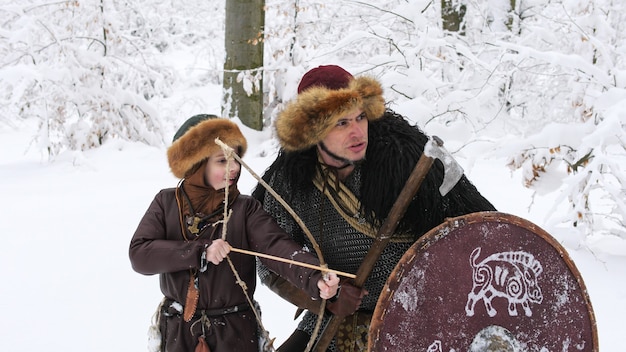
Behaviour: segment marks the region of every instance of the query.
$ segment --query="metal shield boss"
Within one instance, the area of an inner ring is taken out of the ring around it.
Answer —
[[[496,212],[479,212],[451,219],[425,234],[407,251],[395,268],[382,291],[371,322],[368,347],[370,351],[426,351],[430,352],[525,351],[598,351],[598,340],[594,313],[582,277],[563,247],[545,231],[528,221],[512,215]]]

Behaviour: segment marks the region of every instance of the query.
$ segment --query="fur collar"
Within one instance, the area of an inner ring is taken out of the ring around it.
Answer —
[[[359,200],[361,201],[362,213],[371,225],[380,226],[385,219],[422,153],[428,138],[418,127],[410,125],[403,117],[388,109],[382,117],[369,125],[369,140],[365,163],[361,163],[361,180]],[[405,214],[398,225],[397,233],[410,232],[416,238],[443,222],[447,218],[478,211],[496,210],[492,204],[482,196],[464,175],[458,183],[445,197],[441,196],[438,189],[443,179],[443,165],[436,161],[407,209]],[[274,178],[282,187],[291,190],[285,197],[301,197],[314,188],[312,180],[317,162],[315,146],[306,150],[293,152],[281,151],[278,157],[262,177],[267,183]],[[265,196],[265,192],[262,186],[257,186],[252,196],[262,201]]]

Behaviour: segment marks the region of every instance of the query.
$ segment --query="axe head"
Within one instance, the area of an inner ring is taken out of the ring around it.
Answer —
[[[432,136],[426,144],[424,148],[424,154],[433,159],[438,159],[443,163],[444,169],[444,178],[439,190],[441,195],[444,196],[456,185],[461,178],[464,172],[463,169],[443,146],[443,142],[438,136]]]

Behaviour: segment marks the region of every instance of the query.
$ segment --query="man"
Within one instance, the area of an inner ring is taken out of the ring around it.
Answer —
[[[282,148],[277,158],[262,177],[289,203],[315,238],[329,267],[338,270],[355,273],[424,149],[428,137],[398,114],[385,107],[380,82],[368,77],[354,77],[339,66],[330,65],[315,68],[306,73],[299,84],[297,96],[276,119],[276,132]],[[443,180],[443,165],[436,160],[397,228],[392,240],[381,254],[362,290],[344,281],[337,296],[327,302],[327,311],[338,316],[346,316],[328,351],[366,351],[369,322],[381,291],[389,275],[402,256],[415,240],[448,218],[478,211],[496,210],[492,204],[481,195],[464,175],[458,183],[448,194],[442,197],[438,190]],[[303,351],[312,333],[319,311],[319,302],[313,301],[262,266],[258,266],[261,281],[284,298],[307,311],[294,334],[279,348],[280,352]],[[312,244],[288,212],[260,185],[253,195],[263,203],[265,208],[296,241],[311,248]]]

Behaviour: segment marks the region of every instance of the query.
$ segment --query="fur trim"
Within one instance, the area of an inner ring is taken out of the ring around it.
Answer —
[[[369,77],[357,77],[351,81],[349,86],[344,89],[333,90],[323,87],[316,86],[310,88],[298,95],[295,101],[287,105],[286,109],[278,115],[275,125],[278,138],[283,148],[288,151],[295,151],[307,149],[319,143],[337,123],[345,115],[357,109],[364,111],[368,119],[372,121],[381,117],[385,111],[385,103],[381,84],[376,79]]]
[[[177,178],[183,178],[187,176],[186,174],[193,166],[202,161],[221,148],[214,142],[217,137],[223,142],[232,148],[236,150],[240,148],[242,158],[247,148],[247,142],[237,125],[229,120],[220,118],[206,120],[192,127],[173,143],[167,150],[168,161],[172,172]]]

